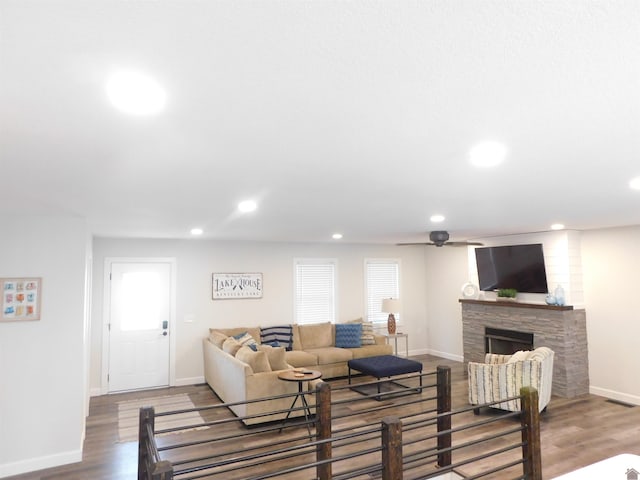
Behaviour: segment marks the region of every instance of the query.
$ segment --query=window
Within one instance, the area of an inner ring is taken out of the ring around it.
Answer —
[[[336,259],[298,259],[294,261],[295,271],[295,321],[299,324],[325,322],[329,321],[334,323],[336,316]]]
[[[377,323],[386,323],[389,314],[381,312],[381,307],[382,299],[387,298],[400,298],[399,293],[399,260],[395,259],[365,259],[366,300],[367,310],[366,314],[367,320]],[[396,314],[396,319],[400,320],[400,314]]]

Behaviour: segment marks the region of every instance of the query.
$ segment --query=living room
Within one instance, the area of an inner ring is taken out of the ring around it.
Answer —
[[[356,81],[349,81],[347,56],[332,66],[340,73],[332,86],[349,86],[348,94],[337,99],[349,107],[345,119],[339,112],[323,121],[320,106],[329,96],[299,90],[297,71],[279,57],[290,90],[280,91],[278,73],[266,76],[273,93],[245,96],[257,74],[250,68],[234,97],[237,109],[227,104],[215,150],[227,141],[233,145],[213,161],[208,156],[210,131],[196,136],[211,119],[199,117],[183,129],[184,112],[174,112],[174,123],[153,119],[154,133],[142,117],[130,122],[114,116],[97,125],[87,121],[107,109],[93,97],[83,97],[66,110],[59,103],[70,91],[56,88],[53,101],[44,79],[85,67],[72,85],[75,93],[89,92],[89,58],[102,58],[101,48],[85,51],[83,44],[100,44],[99,14],[75,2],[65,2],[65,7],[32,2],[25,8],[1,2],[2,30],[10,33],[0,56],[3,72],[11,71],[2,84],[3,201],[0,261],[2,277],[26,276],[43,278],[42,313],[40,321],[0,322],[0,477],[81,460],[89,399],[104,392],[103,359],[105,258],[174,258],[176,263],[175,316],[171,335],[175,343],[175,386],[203,382],[201,340],[211,326],[293,323],[293,263],[295,258],[334,258],[338,263],[337,321],[364,316],[364,261],[368,258],[399,259],[403,308],[398,329],[408,334],[410,354],[427,353],[462,361],[461,286],[476,275],[469,248],[395,245],[400,242],[426,242],[429,230],[440,229],[427,218],[449,200],[448,211],[470,215],[464,222],[449,213],[446,226],[455,240],[474,240],[486,244],[544,243],[546,254],[560,249],[547,263],[550,290],[560,283],[567,290],[569,303],[587,312],[590,393],[640,406],[635,339],[640,338],[634,287],[640,260],[640,222],[637,193],[627,188],[626,180],[637,173],[637,93],[624,87],[637,77],[637,59],[606,54],[627,45],[637,45],[637,7],[611,1],[601,10],[570,2],[538,16],[536,1],[507,30],[513,35],[525,31],[534,38],[552,17],[558,33],[574,21],[574,7],[588,26],[571,40],[586,46],[575,76],[561,73],[576,67],[571,59],[545,53],[559,69],[539,83],[531,82],[525,105],[514,101],[523,89],[512,90],[504,103],[532,113],[521,117],[500,103],[494,114],[478,115],[485,103],[466,116],[452,98],[461,98],[465,85],[451,87],[455,94],[445,95],[439,82],[432,97],[448,99],[436,110],[424,91],[408,99],[400,95],[406,86],[381,85],[392,97],[379,103],[380,115],[371,111],[377,88],[360,98],[356,92],[370,78],[393,76],[395,54],[384,54],[387,37],[376,42],[387,68],[374,70],[376,54],[367,50]],[[515,155],[532,162],[493,183],[486,171],[467,171],[465,156],[472,140],[484,136],[502,117]],[[211,274],[219,272],[262,272],[264,280],[264,298],[247,300],[211,300]],[[280,177],[263,196],[278,190],[279,223],[259,210],[251,219],[234,217],[234,199],[259,184],[271,169]],[[335,55],[342,49],[339,33],[323,48],[324,28],[344,21],[358,33],[360,14],[395,32],[389,23],[390,3],[379,13],[361,5],[350,21],[331,10],[317,28],[316,56],[322,61],[326,47]],[[306,104],[307,118],[292,114],[286,123],[251,125],[253,103],[259,98],[279,98],[280,104],[260,103],[270,117],[287,100],[291,112]],[[453,30],[459,34],[474,21],[488,21],[481,38],[494,39],[486,13],[463,2],[448,13],[460,19]],[[147,7],[131,5],[133,12],[112,11],[104,23],[116,32],[119,18],[144,18]],[[62,56],[79,62],[73,68],[47,50],[51,38],[63,37],[74,48],[60,49]],[[216,212],[201,238],[191,238],[187,231],[209,208]],[[565,101],[555,111],[535,107],[556,85]],[[158,211],[165,209],[175,227],[164,237],[152,229],[162,223]],[[564,219],[568,229],[552,232],[547,225],[575,209],[575,225]],[[250,13],[246,24],[239,22],[245,35],[271,12]],[[520,177],[538,181],[538,194],[518,193]],[[505,84],[497,82],[496,90],[472,89],[467,100],[491,92],[495,99]],[[346,235],[342,241],[331,239],[333,214]],[[164,17],[153,38],[171,30],[174,20]],[[466,41],[460,54],[472,62],[478,52]],[[194,162],[170,163],[167,157],[181,158],[188,145]],[[456,55],[432,53],[442,69]],[[250,169],[244,162],[259,150],[266,155]],[[101,227],[121,216],[120,228],[109,232]],[[305,12],[295,11],[291,25],[304,25]],[[594,36],[601,49],[586,41],[591,26],[600,33]],[[244,187],[235,196],[227,195],[226,183]],[[581,123],[580,117],[590,118],[597,105],[602,107],[597,120]],[[110,213],[99,222],[84,209]],[[525,126],[518,133],[507,128],[516,118]],[[558,115],[562,120],[545,130],[538,127]],[[71,124],[61,127],[59,111],[66,111]],[[421,105],[404,113],[389,105]],[[308,215],[316,225],[294,229]],[[427,125],[419,111],[436,111]],[[520,300],[544,303],[543,293]],[[230,132],[223,123],[234,121],[243,127]],[[497,184],[508,185],[504,197],[492,189]],[[454,52],[454,38],[445,44],[431,43]],[[474,190],[478,177],[492,188]],[[585,87],[580,80],[591,75],[598,81]],[[603,174],[599,182],[585,179],[595,171]],[[516,139],[535,132],[515,150]],[[503,6],[500,19],[509,18],[510,7]],[[293,152],[279,163],[286,144]],[[211,172],[202,166],[209,160],[217,165]],[[545,134],[550,148],[536,145]],[[348,232],[361,226],[356,241]],[[503,63],[498,75],[510,79]],[[291,203],[302,208],[287,216]],[[198,110],[203,97],[198,96],[192,108]],[[115,154],[111,150],[115,144],[126,145]],[[583,203],[583,194],[598,204]],[[249,150],[247,136],[258,147]],[[405,22],[411,12],[400,9]],[[422,133],[436,131],[420,142]],[[285,138],[281,131],[297,132]]]

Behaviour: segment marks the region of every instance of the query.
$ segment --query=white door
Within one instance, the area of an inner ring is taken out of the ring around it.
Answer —
[[[170,350],[171,288],[172,263],[121,263],[115,262],[110,264],[109,354],[108,391],[112,392],[165,386],[169,386]]]

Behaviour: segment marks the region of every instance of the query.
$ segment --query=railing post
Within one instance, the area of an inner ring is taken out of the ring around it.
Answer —
[[[402,423],[398,417],[384,417],[382,420],[382,480],[402,480],[403,476],[402,443]]]
[[[437,429],[439,434],[437,438],[437,444],[438,454],[437,465],[440,467],[450,466],[452,462],[451,447],[452,443],[451,428],[451,415],[447,414],[451,412],[451,371],[450,367],[444,366],[437,366],[437,411],[438,415],[437,422]]]
[[[526,480],[542,480],[542,471],[539,418],[538,401],[538,391],[532,387],[522,387],[519,394],[523,397],[521,403],[521,412],[523,451],[523,456],[524,462],[523,467]]]
[[[152,480],[173,480],[173,468],[172,464],[168,461],[161,461],[156,464],[151,476]]]
[[[320,382],[316,389],[316,438],[318,441],[331,439],[331,427],[331,388],[328,382]],[[332,443],[327,441],[317,445],[316,452],[317,461],[320,462],[332,459]],[[332,477],[332,464],[329,462],[316,466],[318,480],[330,480]]]
[[[147,446],[150,440],[147,433],[148,431],[147,426],[151,425],[151,431],[155,431],[155,415],[153,407],[142,407],[139,412],[138,459],[138,480],[147,480],[150,474],[149,469],[150,460],[148,457],[148,450]]]

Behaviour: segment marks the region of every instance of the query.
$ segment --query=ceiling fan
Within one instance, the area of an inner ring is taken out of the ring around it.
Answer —
[[[435,245],[436,247],[449,246],[483,246],[483,244],[478,242],[449,242],[448,240],[450,236],[448,232],[444,231],[432,231],[429,235],[430,242],[408,243],[402,243],[396,244],[401,246],[416,245]]]

